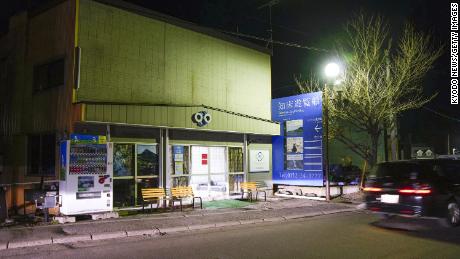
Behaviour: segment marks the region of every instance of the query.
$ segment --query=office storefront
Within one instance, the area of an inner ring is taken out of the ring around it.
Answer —
[[[3,161],[0,184],[8,186],[7,197],[8,207],[15,206],[20,214],[34,212],[32,197],[25,194],[30,190],[39,188],[42,181],[50,184],[59,182],[59,143],[74,134],[103,135],[114,144],[114,207],[130,207],[139,203],[140,189],[147,187],[169,187],[179,185],[190,185],[206,199],[219,199],[229,197],[243,180],[271,181],[271,168],[259,173],[249,173],[249,152],[253,147],[263,150],[271,150],[271,136],[279,134],[279,124],[270,120],[271,82],[270,51],[262,47],[195,25],[119,2],[82,0],[63,0],[49,5],[32,14],[22,13],[12,18],[8,35],[0,40],[0,45],[7,47],[5,52],[0,52],[0,61],[8,65],[10,89],[0,89],[6,95],[1,95],[0,152]],[[204,125],[191,119],[199,113],[212,115],[212,121]],[[45,77],[49,73],[56,74],[56,78]],[[44,37],[50,40],[49,44],[43,44]]]
[[[271,167],[266,170],[251,172],[250,167],[249,154],[252,149],[266,150],[271,158],[271,136],[267,135],[244,134],[202,131],[193,131],[186,129],[174,129],[127,125],[112,125],[108,123],[85,123],[77,125],[76,129],[80,134],[101,135],[108,135],[108,141],[114,142],[113,159],[113,177],[114,204],[115,208],[135,207],[141,204],[141,196],[140,192],[142,188],[162,187],[167,189],[178,186],[191,186],[197,196],[201,196],[205,200],[227,199],[240,192],[240,182],[249,180],[264,181],[270,186],[272,176]]]

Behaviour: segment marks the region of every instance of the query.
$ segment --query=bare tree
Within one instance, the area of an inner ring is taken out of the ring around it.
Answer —
[[[434,62],[442,53],[443,46],[433,47],[432,38],[427,34],[415,31],[411,25],[406,25],[396,47],[393,47],[388,25],[380,16],[368,16],[361,14],[346,25],[347,38],[343,44],[339,45],[338,53],[345,64],[345,70],[340,88],[340,92],[334,89],[323,89],[327,99],[331,129],[335,138],[343,143],[354,152],[365,160],[371,168],[377,161],[379,142],[385,127],[392,127],[396,117],[402,112],[420,107],[431,100],[434,96],[424,96],[422,82],[423,78],[432,67]],[[366,141],[358,141],[352,137],[350,130],[361,132],[368,136]],[[297,83],[301,90],[301,84]]]

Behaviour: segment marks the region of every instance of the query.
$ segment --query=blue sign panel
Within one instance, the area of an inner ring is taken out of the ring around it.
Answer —
[[[85,135],[83,134],[71,134],[70,136],[70,140],[72,144],[106,144],[106,136]]]
[[[281,98],[272,100],[272,120],[280,122],[281,126],[281,132],[280,136],[273,137],[273,180],[274,184],[298,185],[313,186],[323,186],[323,152],[322,137],[323,133],[322,124],[322,92],[317,92]]]
[[[61,181],[65,181],[66,180],[66,176],[67,164],[68,163],[67,158],[67,141],[61,141],[60,144],[60,179]]]

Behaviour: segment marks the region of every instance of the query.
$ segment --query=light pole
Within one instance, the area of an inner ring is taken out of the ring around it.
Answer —
[[[326,200],[330,202],[330,193],[329,170],[329,97],[328,92],[327,83],[325,83],[324,92],[325,110],[324,108],[325,128],[325,136],[326,140],[325,149],[325,156],[324,160],[325,166],[326,190]],[[327,78],[334,79],[338,77],[340,73],[340,68],[338,64],[331,62],[326,65],[325,70],[325,74]]]

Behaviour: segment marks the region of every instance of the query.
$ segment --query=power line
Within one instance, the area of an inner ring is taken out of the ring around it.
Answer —
[[[460,119],[455,118],[445,114],[439,112],[434,110],[427,107],[422,107],[422,108],[435,114],[439,116],[453,121],[460,122]]]
[[[324,52],[330,52],[330,50],[313,47],[302,45],[296,43],[284,42],[265,38],[252,35],[235,32],[228,31],[222,30],[218,30],[222,32],[233,35],[247,38],[266,42],[274,44],[276,44],[284,46],[293,47],[311,50],[313,51]]]

